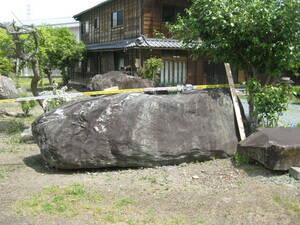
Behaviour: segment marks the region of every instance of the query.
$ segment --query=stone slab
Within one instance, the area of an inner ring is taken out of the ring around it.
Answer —
[[[300,167],[300,128],[262,128],[248,137],[247,139],[239,143],[238,148],[238,152],[243,155],[245,155],[261,163],[266,167],[273,170],[279,170],[284,171],[288,170],[292,167]]]
[[[300,180],[300,167],[293,167],[289,169],[289,172],[290,176],[297,180]]]

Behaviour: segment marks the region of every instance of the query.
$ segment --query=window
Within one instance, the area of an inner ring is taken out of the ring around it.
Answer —
[[[122,26],[124,22],[124,11],[122,10],[118,10],[120,11],[116,11],[112,13],[112,26],[113,28],[116,27]]]
[[[173,24],[177,22],[177,16],[178,14],[183,15],[184,15],[185,11],[184,12],[184,8],[182,8],[171,6],[163,6],[163,17],[162,15],[163,22],[166,22],[173,23]]]
[[[82,21],[81,28],[81,33],[84,34],[88,33],[89,31],[89,22],[87,21],[83,22]]]
[[[94,20],[94,28],[97,29],[100,27],[100,21],[99,17],[96,17]]]

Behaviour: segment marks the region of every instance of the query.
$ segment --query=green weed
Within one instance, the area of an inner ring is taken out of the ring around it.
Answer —
[[[101,197],[100,195],[96,193],[88,192],[82,184],[78,183],[74,183],[66,187],[61,187],[57,185],[50,186],[45,188],[39,193],[32,197],[32,199],[21,201],[16,204],[16,209],[18,213],[30,214],[34,215],[53,214],[58,214],[62,215],[66,217],[73,217],[77,215],[84,209],[88,210],[92,208],[87,206],[89,201],[100,201]]]
[[[5,133],[10,135],[11,134],[21,133],[22,131],[25,127],[24,123],[18,120],[17,120],[13,119],[15,120],[10,120],[8,123],[7,130],[6,128]]]
[[[135,201],[125,198],[126,199],[122,199],[118,201],[115,205],[117,206],[115,207],[121,207],[131,204],[135,203]]]
[[[278,204],[287,208],[290,210],[294,211],[295,212],[300,212],[300,209],[298,205],[293,203],[288,200],[283,199],[277,196],[273,198],[273,202],[278,203]]]
[[[234,163],[238,166],[245,165],[245,164],[249,164],[249,158],[246,156],[239,154],[235,154],[237,155],[234,155],[232,159]]]

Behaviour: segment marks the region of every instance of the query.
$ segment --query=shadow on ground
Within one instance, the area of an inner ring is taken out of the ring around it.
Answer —
[[[241,169],[246,172],[248,176],[253,177],[257,177],[257,176],[269,178],[272,177],[276,177],[281,176],[287,174],[287,171],[274,171],[269,169],[265,167],[261,164],[253,160],[252,160],[248,163],[242,165],[238,165],[233,161],[235,160],[231,160],[232,165],[236,168],[239,169]]]
[[[40,153],[39,155],[34,155],[24,158],[23,161],[26,166],[30,167],[36,171],[36,172],[46,174],[63,174],[70,175],[77,174],[94,173],[98,172],[97,173],[101,172],[102,173],[114,171],[125,171],[129,169],[132,170],[139,170],[140,168],[110,168],[90,169],[77,169],[69,170],[57,169],[49,166],[43,159]]]

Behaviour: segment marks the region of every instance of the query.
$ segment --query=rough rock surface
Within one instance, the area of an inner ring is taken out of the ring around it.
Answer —
[[[24,143],[34,143],[35,141],[34,137],[33,137],[31,128],[28,128],[24,130],[21,134],[21,136],[20,141]]]
[[[142,79],[138,77],[130,76],[128,76],[128,75],[118,71],[112,71],[102,75],[96,75],[93,77],[87,87],[91,90],[97,91],[101,91],[105,89],[117,86],[121,89],[128,89],[154,87],[152,80]]]
[[[300,128],[264,128],[257,131],[257,132],[251,135],[246,139],[239,144],[238,149],[239,153],[247,156],[261,163],[266,167],[273,170],[287,170],[294,166],[300,166]]]
[[[117,167],[148,167],[173,164],[194,161],[202,161],[217,157],[223,158],[235,153],[238,141],[236,132],[232,102],[228,90],[224,89],[216,89],[204,91],[193,91],[175,95],[149,95],[140,93],[128,94],[129,93],[84,99],[69,103],[54,111],[44,114],[33,123],[32,128],[33,134],[41,150],[42,156],[51,166],[64,169]]]
[[[18,92],[16,87],[12,79],[9,78],[4,76],[0,75],[0,99],[7,99],[16,98],[18,96]]]

